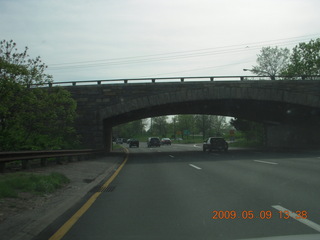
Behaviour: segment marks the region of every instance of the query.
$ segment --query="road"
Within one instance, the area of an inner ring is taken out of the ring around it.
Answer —
[[[118,175],[109,187],[110,191],[104,191],[62,239],[66,240],[75,239],[111,239],[149,239],[240,239],[309,234],[320,234],[320,152],[267,152],[251,150],[231,149],[226,153],[212,152],[202,152],[201,146],[176,144],[171,146],[162,146],[158,148],[147,148],[145,144],[141,144],[139,148],[131,148],[128,160]]]

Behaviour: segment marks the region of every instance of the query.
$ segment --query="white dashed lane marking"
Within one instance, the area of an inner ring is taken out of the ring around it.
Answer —
[[[191,164],[188,165],[198,170],[201,170],[201,168],[195,165]]]

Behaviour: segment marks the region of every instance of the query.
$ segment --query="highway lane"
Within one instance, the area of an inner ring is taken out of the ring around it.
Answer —
[[[200,146],[178,144],[170,146],[163,146],[159,148],[148,148],[142,144],[140,148],[132,148],[128,161],[115,180],[111,183],[112,191],[102,193],[90,208],[62,239],[236,239],[284,235],[313,234],[320,233],[320,193],[319,189],[320,181],[320,154],[309,152],[262,152],[251,150],[232,149],[227,153],[203,153]],[[299,211],[302,216],[306,216],[309,221],[299,222],[295,214],[278,211]],[[231,219],[231,214],[237,214],[235,219]]]

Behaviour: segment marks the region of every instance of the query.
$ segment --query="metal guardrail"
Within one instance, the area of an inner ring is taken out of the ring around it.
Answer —
[[[257,80],[271,80],[271,76],[251,76],[245,75],[247,76],[210,76],[188,77],[173,77],[151,78],[137,78],[115,79],[94,80],[72,81],[55,82],[44,84],[39,84],[43,87],[48,86],[48,87],[59,86],[75,86],[88,85],[99,84],[97,85],[106,84],[117,84],[122,83],[126,84],[131,83],[145,83],[168,82],[192,82],[203,81],[201,82],[208,81],[234,81]],[[320,80],[320,76],[289,76],[291,77],[285,76],[274,76],[274,80]],[[30,85],[33,86],[38,86],[36,85]]]
[[[49,158],[75,157],[77,157],[87,155],[91,155],[105,153],[107,152],[103,149],[99,150],[88,149],[84,149],[82,150],[62,150],[40,151],[28,151],[6,152],[0,152],[0,172],[3,172],[5,168],[5,164],[9,162],[18,161],[22,161],[22,166],[23,168],[27,168],[28,164],[28,160],[36,159],[40,159],[42,167],[46,165],[46,159]]]
[[[174,77],[152,78],[142,78],[120,79],[115,79],[95,80],[75,81],[53,82],[48,84],[49,88],[55,85],[68,86],[88,85],[95,84],[107,84],[122,83],[126,84],[131,83],[145,83],[168,82],[181,82],[204,81],[232,81],[255,80],[270,80],[270,76],[202,76],[198,77]]]

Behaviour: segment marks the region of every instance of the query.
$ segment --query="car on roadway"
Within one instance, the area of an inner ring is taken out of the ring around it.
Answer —
[[[160,147],[161,143],[160,139],[157,137],[149,137],[147,143],[147,147],[154,147],[152,146],[156,147]]]
[[[171,145],[171,141],[170,138],[162,138],[161,141],[161,145]]]
[[[134,146],[138,148],[139,148],[139,140],[135,139],[130,139],[129,143],[128,141],[129,148],[133,147]]]
[[[208,150],[209,151],[215,151],[213,150],[220,151],[225,151],[225,153],[228,149],[228,144],[224,138],[220,137],[209,137],[208,139],[204,141],[203,146],[203,150],[204,152]]]
[[[116,144],[123,144],[123,138],[117,138],[116,140]]]

